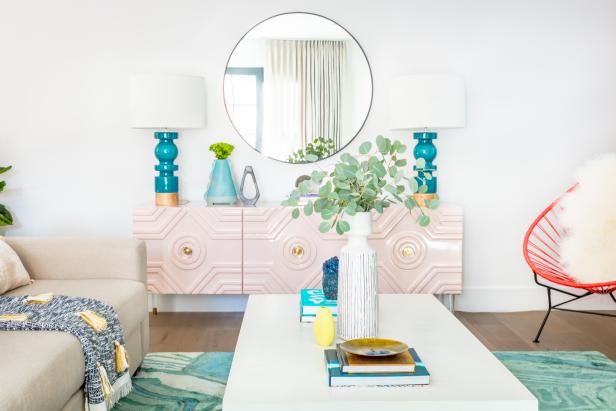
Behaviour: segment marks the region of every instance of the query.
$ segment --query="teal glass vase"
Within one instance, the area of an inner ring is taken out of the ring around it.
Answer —
[[[235,204],[237,200],[237,193],[228,159],[215,159],[213,166],[209,186],[207,191],[204,197],[208,205],[224,205]]]

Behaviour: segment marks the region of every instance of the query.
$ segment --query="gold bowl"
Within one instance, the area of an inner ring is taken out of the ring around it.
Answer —
[[[340,349],[348,353],[349,353],[361,356],[380,357],[396,355],[406,351],[409,349],[408,345],[402,342],[396,340],[376,338],[364,338],[360,339],[349,340],[344,342],[339,345]]]

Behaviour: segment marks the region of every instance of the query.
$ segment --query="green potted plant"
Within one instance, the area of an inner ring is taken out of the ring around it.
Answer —
[[[313,171],[310,180],[303,181],[282,204],[293,207],[292,216],[297,219],[302,211],[307,217],[317,212],[322,220],[318,228],[323,234],[333,229],[340,235],[346,234],[349,242],[342,248],[339,260],[338,311],[337,335],[342,339],[369,338],[378,336],[377,260],[375,251],[368,245],[368,236],[372,231],[371,210],[381,213],[394,203],[402,204],[410,211],[417,210],[417,222],[421,227],[430,224],[430,217],[412,196],[418,193],[425,193],[427,187],[419,182],[415,177],[406,175],[408,161],[402,157],[407,147],[399,141],[394,141],[379,135],[374,146],[372,142],[365,142],[359,146],[359,156],[343,153],[331,173],[320,170]],[[299,210],[299,198],[308,191],[311,183],[319,185],[318,199],[309,201]],[[424,202],[426,208],[435,209],[439,204],[438,197]],[[418,160],[416,168],[423,168],[422,161]]]
[[[12,215],[6,207],[2,204],[0,204],[0,226],[9,226],[13,224],[13,219]],[[0,167],[0,175],[10,170],[13,166],[9,166],[5,167]],[[0,181],[0,193],[5,189],[6,183],[5,181]]]
[[[230,144],[222,142],[211,144],[209,150],[215,153],[216,158],[213,165],[208,189],[204,197],[208,204],[212,205],[219,204],[234,204],[237,200],[237,193],[228,158],[234,150],[234,146]]]

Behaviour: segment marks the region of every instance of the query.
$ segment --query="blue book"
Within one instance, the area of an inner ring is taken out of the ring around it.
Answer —
[[[327,307],[335,317],[337,314],[337,300],[330,300],[326,299],[322,290],[323,289],[302,289],[300,293],[300,317],[315,317],[320,307]]]
[[[343,386],[393,386],[416,385],[429,385],[430,374],[427,369],[416,352],[413,348],[409,348],[409,352],[416,364],[415,372],[411,373],[385,373],[381,374],[353,373],[353,374],[342,372],[339,360],[335,349],[331,349],[325,350],[325,358],[328,374],[330,387]]]

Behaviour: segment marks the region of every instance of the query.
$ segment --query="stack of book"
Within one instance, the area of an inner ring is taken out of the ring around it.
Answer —
[[[314,322],[318,311],[320,307],[327,307],[335,318],[337,314],[337,301],[326,299],[322,289],[302,289],[300,293],[300,322]]]
[[[325,350],[325,355],[330,387],[343,386],[391,386],[428,385],[430,374],[413,348],[405,352],[393,356],[379,357],[371,357],[354,355],[343,351],[339,347]]]

